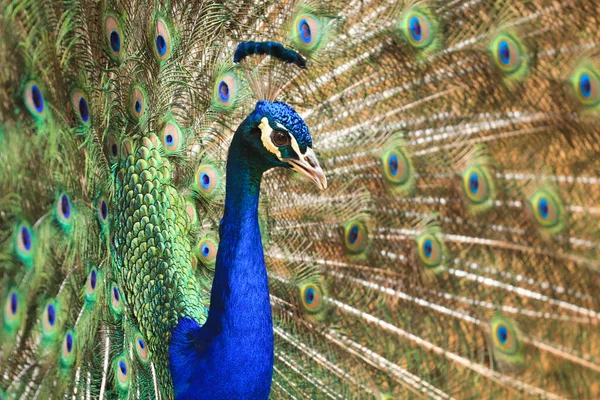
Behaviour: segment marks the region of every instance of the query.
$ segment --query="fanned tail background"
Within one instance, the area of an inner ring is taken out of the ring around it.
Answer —
[[[275,326],[275,363],[271,397],[288,399],[501,398],[596,398],[600,396],[599,263],[600,167],[600,8],[592,1],[372,1],[229,2],[124,0],[0,1],[0,287],[0,398],[172,398],[173,391],[168,370],[168,334],[182,316],[206,319],[223,205],[227,148],[233,132],[259,99],[286,101],[305,119],[330,187],[322,193],[291,170],[269,170],[262,181],[261,224]],[[258,56],[235,65],[232,57],[239,42],[276,41],[300,53],[307,61],[307,69]]]

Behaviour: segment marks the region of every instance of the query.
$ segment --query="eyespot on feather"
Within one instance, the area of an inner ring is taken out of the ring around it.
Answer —
[[[117,379],[116,380],[117,385],[120,390],[124,391],[128,390],[130,382],[130,376],[131,374],[130,365],[127,359],[123,356],[116,358],[114,363],[115,375]]]
[[[324,37],[324,25],[322,19],[312,13],[300,13],[295,19],[291,36],[293,40],[302,50],[309,51],[314,51],[318,49]]]
[[[15,333],[21,326],[23,321],[24,313],[26,309],[25,301],[20,294],[20,292],[15,288],[11,288],[8,292],[4,305],[3,315],[4,327],[9,330],[10,333]]]
[[[564,210],[559,198],[556,194],[549,190],[543,189],[538,189],[531,198],[530,202],[536,222],[543,228],[548,230],[553,233],[556,233],[560,231],[564,228],[563,219]]]
[[[107,150],[108,158],[111,163],[115,163],[119,160],[120,152],[120,147],[115,135],[110,134],[108,138],[107,145]]]
[[[82,91],[76,88],[71,94],[71,103],[74,110],[75,114],[81,123],[85,126],[90,126],[91,122],[88,99],[87,95]]]
[[[147,345],[145,340],[141,334],[137,333],[134,339],[134,346],[136,350],[136,354],[140,362],[145,363],[147,363],[149,359],[149,353]]]
[[[68,329],[64,335],[61,350],[61,366],[68,367],[72,365],[75,359],[76,350],[76,337],[75,333],[72,329]]]
[[[108,223],[109,213],[108,201],[107,200],[104,196],[102,196],[97,199],[95,204],[96,210],[96,215],[101,224],[104,225]]]
[[[147,94],[144,88],[141,85],[137,84],[132,87],[130,94],[130,102],[129,111],[134,120],[139,121],[145,115],[147,106]]]
[[[104,20],[104,33],[106,45],[106,49],[108,53],[113,60],[117,60],[121,57],[124,43],[123,33],[119,19],[116,15],[110,13],[105,15]]]
[[[443,251],[442,246],[438,239],[434,235],[430,233],[425,233],[420,235],[417,239],[418,254],[420,259],[425,265],[427,267],[433,269],[440,266],[443,260]]]
[[[502,361],[517,364],[521,363],[523,360],[523,356],[522,352],[523,348],[520,338],[520,333],[514,323],[510,320],[501,316],[497,315],[490,320],[491,337],[494,348],[496,354],[501,357]]]
[[[327,303],[325,299],[327,292],[325,285],[318,280],[312,280],[300,285],[298,288],[298,294],[301,306],[305,314],[308,318],[323,321],[327,316]]]
[[[58,325],[59,309],[58,304],[55,300],[51,299],[46,302],[43,308],[41,320],[42,334],[44,338],[49,339],[53,338],[57,334],[58,330]]]
[[[487,175],[485,172],[478,167],[474,166],[467,169],[463,174],[463,190],[469,200],[476,204],[480,204],[490,199],[490,186]]]
[[[508,74],[513,74],[520,70],[523,65],[526,64],[524,47],[520,40],[518,40],[516,36],[506,33],[501,33],[495,37],[489,49],[495,64],[499,69]]]
[[[152,29],[153,35],[152,46],[153,52],[159,63],[168,59],[172,53],[173,41],[168,24],[162,19],[157,19],[154,24],[153,31]]]
[[[425,49],[434,43],[438,30],[438,23],[430,14],[427,10],[417,9],[411,9],[404,14],[400,24],[400,29],[410,45],[418,49]]]
[[[214,270],[217,255],[218,245],[215,239],[210,236],[206,236],[199,241],[197,253],[199,261],[208,268]]]
[[[301,298],[304,305],[306,309],[313,310],[317,309],[320,305],[321,301],[321,296],[320,289],[315,285],[311,284],[307,284],[301,288]]]
[[[180,150],[182,139],[182,132],[178,124],[174,121],[167,121],[163,126],[160,135],[162,144],[166,150],[170,152],[174,152]]]
[[[73,206],[70,197],[65,193],[60,193],[57,198],[55,205],[55,213],[56,219],[59,224],[64,230],[68,231],[72,225],[74,212]]]
[[[24,94],[24,100],[26,107],[31,114],[33,116],[39,119],[44,118],[46,114],[46,110],[47,106],[42,90],[39,85],[36,81],[31,81],[25,85]]]
[[[123,303],[122,294],[116,283],[112,282],[109,286],[110,293],[109,291],[109,300],[110,298],[109,305],[116,319],[119,319],[123,311]]]
[[[402,185],[408,182],[412,173],[410,164],[406,156],[402,150],[398,148],[392,148],[385,152],[381,160],[384,177],[391,183],[399,185]]]
[[[585,107],[594,107],[600,103],[599,86],[600,88],[600,76],[595,68],[588,66],[584,66],[576,69],[572,75],[571,80],[572,89],[575,94],[576,99]]]
[[[211,165],[201,165],[197,170],[195,178],[196,186],[199,192],[206,197],[210,197],[215,194],[220,185],[220,175],[218,171]]]
[[[93,302],[96,300],[99,286],[102,278],[100,273],[94,266],[90,270],[86,283],[85,297],[88,302]]]
[[[343,239],[344,245],[347,251],[352,254],[358,254],[362,253],[366,250],[368,243],[368,232],[365,225],[363,221],[357,220],[351,220],[344,225],[343,234]]]
[[[33,261],[34,248],[35,244],[33,231],[29,224],[25,221],[23,221],[16,225],[14,236],[14,252],[16,257],[28,266],[31,266]]]
[[[223,74],[218,78],[216,82],[214,96],[216,104],[222,109],[227,110],[233,108],[236,102],[236,97],[238,96],[239,82],[235,73],[230,71]]]

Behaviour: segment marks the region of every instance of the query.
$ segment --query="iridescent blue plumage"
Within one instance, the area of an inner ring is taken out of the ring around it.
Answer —
[[[219,228],[220,241],[218,250],[208,318],[203,326],[191,318],[183,318],[172,332],[170,347],[170,369],[177,399],[218,399],[229,398],[266,399],[269,395],[272,376],[274,342],[269,289],[258,219],[258,202],[262,176],[268,169],[278,166],[291,166],[283,160],[293,156],[296,161],[311,152],[312,141],[307,126],[293,108],[283,102],[258,101],[255,109],[238,128],[230,145],[227,164],[226,194],[224,215]],[[301,154],[291,154],[295,151],[291,145],[282,145],[277,148],[281,156],[276,155],[274,148],[265,147],[264,140],[270,140],[269,132],[285,132],[291,135],[289,143],[297,142]]]
[[[298,53],[296,51],[285,48],[282,44],[275,42],[258,42],[251,41],[247,42],[243,42],[239,44],[234,55],[234,62],[240,62],[250,55],[270,55],[286,63],[296,64],[301,68],[306,68],[306,60]],[[309,31],[307,39],[310,41],[310,33]]]

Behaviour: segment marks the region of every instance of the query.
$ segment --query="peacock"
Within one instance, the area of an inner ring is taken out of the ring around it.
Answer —
[[[0,399],[514,399],[594,399],[600,397],[600,11],[594,0],[277,0],[0,0]]]

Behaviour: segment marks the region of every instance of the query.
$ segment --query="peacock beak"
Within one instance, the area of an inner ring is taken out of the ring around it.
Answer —
[[[294,159],[288,158],[284,159],[293,169],[302,175],[310,179],[319,189],[323,190],[327,188],[327,179],[318,161],[314,152],[311,148],[307,148],[305,154],[299,155],[299,159]]]

